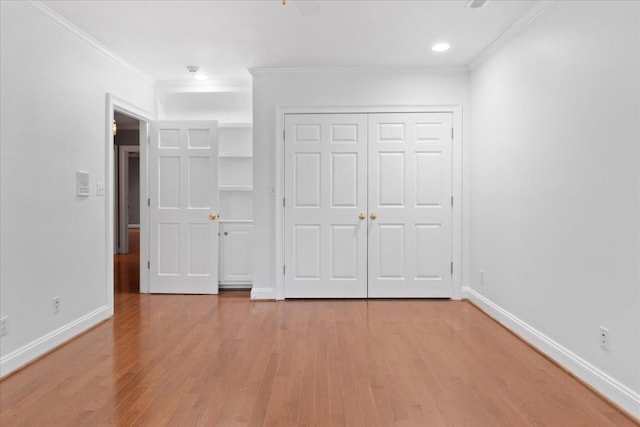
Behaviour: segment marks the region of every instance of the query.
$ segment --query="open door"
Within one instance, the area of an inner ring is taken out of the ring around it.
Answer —
[[[217,172],[218,130],[216,121],[153,121],[151,125],[149,155],[150,266],[150,293],[218,294],[218,176]]]

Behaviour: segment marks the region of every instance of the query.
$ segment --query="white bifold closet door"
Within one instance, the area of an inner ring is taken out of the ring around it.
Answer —
[[[368,297],[452,297],[451,275],[452,245],[451,167],[452,119],[450,113],[414,113],[410,114],[369,114],[368,138],[369,158],[368,200],[370,228],[368,244]]]
[[[328,298],[367,298],[367,201],[366,138],[367,116],[360,114],[320,114],[316,115],[285,115],[285,124],[285,297]]]
[[[218,130],[216,121],[151,121],[149,156],[150,235],[150,293],[218,294],[218,187],[217,172]]]
[[[285,116],[285,297],[365,297],[380,298],[411,297],[452,297],[451,163],[452,113],[390,113],[386,114],[305,114]]]

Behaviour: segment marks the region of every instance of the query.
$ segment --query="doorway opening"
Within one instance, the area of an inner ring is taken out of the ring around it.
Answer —
[[[140,226],[141,222],[140,205],[140,121],[136,118],[118,111],[114,111],[114,160],[113,164],[114,190],[114,293],[140,293]]]

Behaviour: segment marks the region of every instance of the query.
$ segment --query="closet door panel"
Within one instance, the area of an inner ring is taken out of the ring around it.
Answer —
[[[452,118],[450,113],[394,113],[390,114],[370,114],[368,118],[368,157],[369,161],[368,198],[369,211],[368,260],[368,296],[389,298],[398,297],[452,297],[452,287],[450,265],[452,257],[451,232],[451,139]]]
[[[367,296],[367,241],[366,200],[367,163],[366,115],[356,114],[296,114],[285,116],[285,196],[284,205],[285,224],[285,298],[363,298]]]

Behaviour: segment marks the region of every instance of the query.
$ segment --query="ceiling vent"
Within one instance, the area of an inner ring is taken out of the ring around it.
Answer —
[[[483,7],[485,4],[487,0],[470,0],[465,7],[474,9]]]

